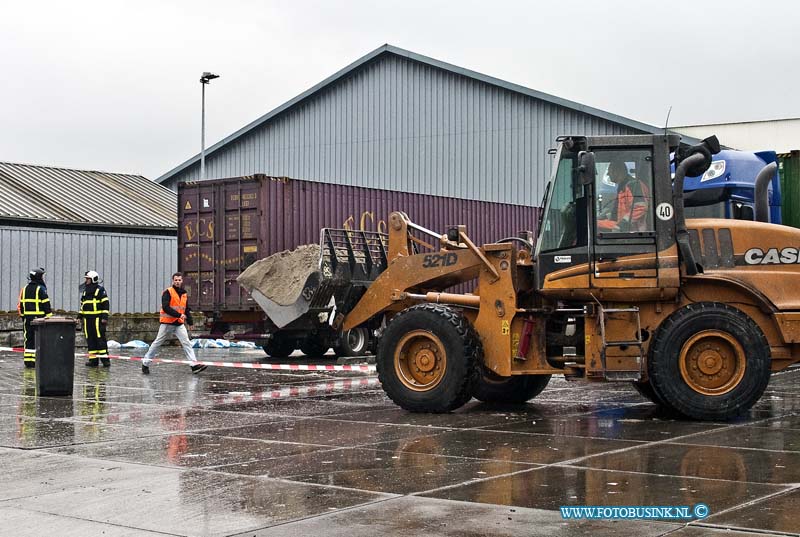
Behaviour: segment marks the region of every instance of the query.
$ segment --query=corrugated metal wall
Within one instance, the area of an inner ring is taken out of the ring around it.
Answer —
[[[782,224],[790,226],[800,228],[800,150],[795,150],[787,153],[779,155],[779,169],[782,200]]]
[[[160,293],[169,285],[171,275],[177,268],[177,237],[155,236],[78,231],[54,230],[0,226],[0,296],[0,310],[15,310],[20,288],[27,280],[30,268],[42,266],[48,270],[45,279],[53,307],[75,312],[80,308],[78,287],[82,282],[85,271],[93,269],[100,273],[110,297],[113,313],[156,312],[160,307]]]
[[[207,178],[222,178],[260,173],[324,182],[524,205],[539,205],[553,160],[546,150],[554,146],[556,136],[567,134],[636,134],[637,130],[612,122],[395,55],[385,55],[359,69],[349,76],[206,157]],[[172,177],[167,185],[174,189],[179,180],[198,180],[199,163]]]

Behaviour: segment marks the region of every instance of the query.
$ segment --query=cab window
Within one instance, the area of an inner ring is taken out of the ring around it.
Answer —
[[[595,187],[596,197],[596,230],[598,234],[654,231],[653,211],[652,150],[595,150],[596,172],[597,170]]]
[[[578,183],[577,172],[578,163],[576,153],[562,149],[557,166],[551,184],[551,190],[546,204],[540,243],[540,251],[546,251],[569,248],[582,244],[586,244],[585,233],[586,224],[585,211],[586,205],[583,196],[583,186]]]

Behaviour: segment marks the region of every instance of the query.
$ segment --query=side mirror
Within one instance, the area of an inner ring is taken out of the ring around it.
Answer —
[[[578,175],[579,182],[583,185],[593,184],[595,182],[596,176],[595,156],[593,152],[585,151],[581,151],[578,155],[579,160]]]

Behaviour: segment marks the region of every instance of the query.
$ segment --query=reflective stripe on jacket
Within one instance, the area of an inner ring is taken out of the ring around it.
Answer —
[[[171,287],[167,289],[170,295],[170,308],[181,314],[185,314],[188,301],[188,292],[181,295],[178,294],[174,287]],[[162,307],[160,315],[160,322],[168,324],[182,324],[185,322],[179,317],[174,317],[165,312]]]
[[[46,289],[43,284],[31,282],[21,289],[18,304],[18,311],[21,317],[42,317],[52,315],[49,297],[47,295]]]
[[[81,313],[84,315],[98,315],[103,314],[108,315],[110,312],[109,303],[109,299],[105,290],[103,287],[98,285],[93,291],[90,286],[87,286],[81,297]]]

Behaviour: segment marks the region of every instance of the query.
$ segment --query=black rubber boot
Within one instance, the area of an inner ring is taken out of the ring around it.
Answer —
[[[98,359],[94,358],[95,359],[90,359],[85,362],[85,366],[90,367],[94,367],[94,368],[98,367],[99,364]]]
[[[111,363],[109,358],[101,358],[100,361],[101,359],[102,366],[106,368],[110,367]]]

